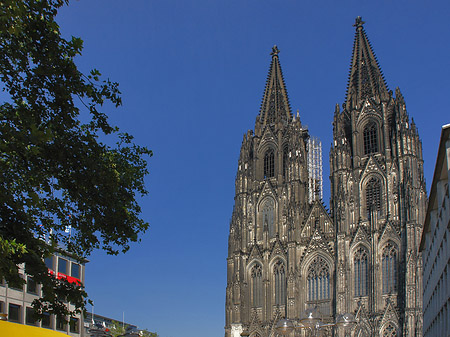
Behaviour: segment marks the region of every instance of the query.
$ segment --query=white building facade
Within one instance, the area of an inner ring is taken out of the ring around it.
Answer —
[[[436,164],[431,188],[429,200],[420,248],[422,252],[423,262],[423,337],[440,336],[450,336],[450,247],[449,242],[450,230],[450,204],[449,191],[450,169],[450,124],[443,126]]]
[[[84,319],[82,315],[70,318],[68,324],[62,320],[57,319],[54,315],[48,315],[40,321],[35,319],[32,304],[33,301],[41,297],[41,286],[32,280],[33,279],[24,273],[24,269],[21,265],[20,272],[26,283],[22,288],[9,287],[3,279],[0,284],[0,313],[7,314],[8,321],[23,324],[41,327],[62,332],[70,336],[77,337],[84,337]],[[50,273],[59,278],[63,278],[84,284],[85,275],[85,266],[72,258],[58,253],[57,253],[45,260]],[[70,310],[74,310],[73,304],[67,303]]]

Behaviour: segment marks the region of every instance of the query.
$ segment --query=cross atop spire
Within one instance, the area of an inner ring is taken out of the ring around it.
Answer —
[[[379,101],[388,98],[388,90],[382,72],[363,27],[364,22],[359,15],[355,21],[354,27],[356,28],[352,59],[346,98],[346,108],[351,109],[367,98],[371,98]]]
[[[355,24],[353,26],[357,28],[362,28],[362,27],[365,22],[366,21],[362,21],[362,17],[361,16],[357,16],[355,20]]]
[[[278,54],[280,51],[276,45],[275,44],[272,48],[272,50],[271,55],[276,56],[278,56]]]
[[[278,122],[289,122],[292,118],[291,111],[287,93],[281,68],[278,55],[280,51],[276,45],[274,45],[271,52],[272,58],[263,99],[261,106],[259,117],[260,122],[264,125],[269,124],[274,124]]]

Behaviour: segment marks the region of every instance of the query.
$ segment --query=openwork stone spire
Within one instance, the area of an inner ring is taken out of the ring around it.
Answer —
[[[270,67],[265,90],[261,106],[260,114],[259,115],[260,121],[263,125],[270,124],[274,124],[280,122],[289,122],[292,118],[288,97],[284,81],[278,55],[280,52],[276,45],[272,49],[272,61]]]
[[[355,21],[354,27],[356,28],[352,59],[346,98],[346,105],[347,109],[355,108],[361,101],[367,98],[372,98],[379,102],[388,98],[388,90],[382,72],[363,27],[364,22],[359,15]]]

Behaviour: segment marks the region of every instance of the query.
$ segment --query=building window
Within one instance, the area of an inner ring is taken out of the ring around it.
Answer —
[[[56,329],[62,331],[66,331],[66,326],[67,324],[64,318],[57,317],[56,322]]]
[[[269,238],[273,238],[275,235],[274,213],[274,203],[273,199],[269,198],[267,199],[266,199],[263,205],[262,214],[263,229],[264,231],[268,231],[269,235]]]
[[[53,258],[51,255],[50,257],[46,257],[44,261],[45,261],[45,266],[46,264],[47,268],[52,270],[54,269],[53,266]]]
[[[58,272],[63,274],[67,275],[67,260],[62,258],[59,258],[58,261]]]
[[[23,291],[23,284],[19,285],[13,285],[9,286],[9,288],[20,291]],[[22,273],[21,275],[19,272],[19,277],[23,280],[24,277]]]
[[[44,313],[44,317],[43,315],[41,322],[41,326],[44,328],[51,328],[51,324],[50,315],[49,313]]]
[[[29,325],[36,325],[37,321],[35,317],[35,314],[33,308],[29,307],[27,307],[26,310],[26,324]]]
[[[71,316],[69,324],[70,326],[70,332],[75,333],[79,333],[79,319]]]
[[[397,288],[396,283],[397,285],[397,272],[396,268],[397,262],[397,252],[396,248],[393,244],[389,243],[383,250],[382,257],[382,273],[383,293],[387,294],[388,293],[396,292]]]
[[[283,176],[286,177],[287,177],[288,173],[288,158],[289,150],[288,152],[288,147],[286,144],[283,149]]]
[[[368,295],[368,256],[367,252],[364,248],[360,247],[356,252],[354,256],[354,282],[355,296],[359,297]]]
[[[378,151],[377,134],[377,126],[375,122],[369,122],[365,127],[363,132],[364,142],[364,154],[366,155],[379,152]]]
[[[80,274],[80,265],[72,262],[71,267],[71,276],[78,279],[81,279]]]
[[[265,153],[264,158],[264,178],[267,178],[274,177],[274,151],[271,149],[270,149]]]
[[[0,301],[0,313],[5,313],[4,310],[4,302],[2,301]]]
[[[366,186],[366,204],[368,219],[370,216],[370,212],[372,208],[375,211],[380,211],[381,209],[381,185],[379,180],[373,177],[369,181]]]
[[[253,307],[261,307],[262,305],[262,268],[259,264],[255,264],[251,270],[251,281],[252,291],[253,303]]]
[[[388,324],[386,328],[384,330],[382,336],[385,337],[396,337],[397,335],[396,329],[395,328],[392,324]]]
[[[8,320],[12,322],[20,322],[21,318],[21,306],[19,305],[10,303],[9,305],[8,316]]]
[[[286,279],[285,268],[283,262],[279,261],[274,265],[275,295],[275,304],[278,305],[285,305],[286,303]]]
[[[26,288],[27,286],[27,293],[36,294],[37,294],[37,285],[33,278],[29,277],[27,277],[27,283]]]
[[[312,301],[325,300],[330,298],[330,274],[328,265],[322,257],[316,257],[311,264],[308,269],[307,279],[308,295],[308,301]]]

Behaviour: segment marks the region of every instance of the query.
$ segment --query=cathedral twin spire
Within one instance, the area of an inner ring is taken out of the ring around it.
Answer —
[[[378,102],[387,100],[389,96],[387,86],[375,55],[363,27],[364,22],[359,15],[355,21],[354,27],[356,28],[350,72],[346,98],[345,103],[346,110],[352,110],[356,108],[359,103],[367,98],[373,98]]]
[[[282,72],[278,55],[280,52],[276,45],[272,49],[272,61],[270,67],[263,98],[260,111],[259,118],[260,121],[264,126],[268,124],[275,124],[279,122],[286,123],[292,119],[291,110]]]
[[[372,48],[363,27],[364,22],[358,16],[355,23],[355,35],[348,86],[343,111],[336,104],[333,125],[334,142],[330,154],[330,213],[318,202],[308,201],[308,194],[316,189],[310,182],[314,180],[312,163],[321,168],[322,164],[311,153],[309,131],[292,115],[276,45],[272,49],[270,66],[260,111],[255,124],[255,131],[249,130],[243,139],[236,178],[235,204],[230,226],[227,266],[226,317],[225,337],[238,337],[248,332],[251,336],[274,337],[274,323],[284,316],[298,321],[306,308],[316,306],[326,316],[336,316],[347,311],[356,312],[358,323],[354,333],[370,336],[421,336],[421,267],[419,257],[407,258],[405,252],[415,251],[426,203],[426,191],[423,179],[423,164],[421,143],[414,122],[410,123],[402,94],[396,89],[395,98],[388,88]]]
[[[349,78],[345,103],[345,109],[350,110],[355,109],[358,105],[362,101],[368,98],[374,99],[378,102],[385,101],[389,98],[389,92],[383,75],[374,52],[365,32],[363,26],[364,22],[359,15],[355,21],[354,27],[356,28]],[[259,120],[264,126],[268,124],[284,123],[292,119],[291,109],[278,55],[280,52],[276,45],[272,49],[272,60],[269,71],[259,116]]]

